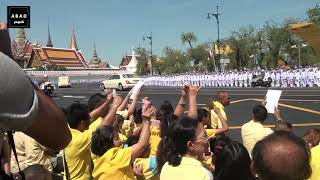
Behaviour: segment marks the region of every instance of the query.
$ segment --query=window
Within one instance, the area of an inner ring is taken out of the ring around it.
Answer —
[[[118,75],[113,75],[113,79],[120,79],[120,76]]]
[[[126,78],[138,78],[138,76],[134,74],[123,74],[123,77]]]

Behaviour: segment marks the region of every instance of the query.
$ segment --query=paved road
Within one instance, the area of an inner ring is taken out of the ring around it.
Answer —
[[[311,128],[320,126],[320,89],[312,88],[282,88],[283,92],[279,103],[283,119],[295,125],[295,133],[301,136],[309,129]],[[204,106],[208,98],[213,98],[217,91],[222,90],[228,90],[231,96],[232,102],[226,109],[228,116],[228,121],[231,126],[230,135],[233,138],[240,141],[241,139],[240,130],[240,126],[251,119],[251,111],[253,106],[259,103],[257,99],[263,99],[267,91],[265,88],[202,88],[198,100],[198,107]],[[103,93],[98,84],[91,84],[89,85],[80,85],[69,88],[57,89],[54,94],[53,98],[59,106],[66,107],[74,101],[79,101],[85,103],[87,103],[89,96],[97,92]],[[178,101],[180,93],[180,88],[146,87],[141,91],[141,97],[145,96],[149,96],[156,105],[159,107],[164,100],[169,100],[175,106]],[[266,123],[270,125],[274,124],[274,118],[272,114],[270,114]],[[124,91],[122,92],[118,91],[118,94],[124,96],[129,91]]]

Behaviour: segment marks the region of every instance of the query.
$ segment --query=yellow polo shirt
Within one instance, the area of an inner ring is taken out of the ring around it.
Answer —
[[[65,148],[64,153],[69,173],[72,180],[87,180],[91,178],[90,172],[92,168],[91,165],[91,149],[92,135],[95,130],[102,124],[102,118],[99,118],[91,124],[88,130],[81,132],[75,129],[70,128],[72,139],[69,145]]]
[[[308,179],[311,180],[319,180],[320,178],[320,162],[319,164],[320,160],[320,145],[318,145],[314,147],[311,150],[311,162],[312,174],[310,178]]]
[[[214,110],[211,110],[211,126],[216,129],[217,128],[222,128],[221,120],[220,119],[216,113],[215,114]],[[227,116],[224,110],[224,106],[219,102],[217,101],[212,102],[214,103],[214,105],[220,109],[222,116],[223,117],[227,120]]]
[[[151,149],[150,153],[150,157],[154,155],[156,155],[158,148],[158,146],[161,140],[160,133],[160,127],[156,126],[151,126],[150,129],[151,133],[150,138],[150,145]]]
[[[182,157],[182,159],[180,165],[175,167],[170,165],[169,165],[167,161],[164,166],[162,168],[160,175],[160,180],[174,180],[178,179],[189,180],[213,180],[213,176],[211,172],[206,169],[202,164],[201,162],[193,158],[187,157]]]
[[[110,149],[104,154],[96,159],[95,159],[94,163],[93,176],[95,180],[102,180],[106,179],[111,180],[130,180],[135,179],[134,173],[131,165],[132,147],[124,148],[115,147]]]
[[[241,128],[241,132],[243,144],[246,148],[247,149],[250,156],[251,158],[251,155],[253,148],[257,142],[261,140],[265,137],[274,132],[273,131],[271,128],[267,128],[265,127],[260,123],[256,122],[253,120],[251,120],[243,125]]]

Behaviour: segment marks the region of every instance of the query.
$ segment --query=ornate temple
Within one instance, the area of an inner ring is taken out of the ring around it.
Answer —
[[[27,68],[31,67],[31,63],[33,63],[30,61],[33,48],[40,47],[38,44],[32,44],[26,37],[25,30],[22,28],[18,28],[17,31],[15,39],[12,42],[12,52],[14,60],[23,68]]]
[[[54,65],[58,67],[63,67],[68,70],[73,69],[84,69],[89,68],[89,66],[82,51],[78,49],[78,46],[75,32],[73,28],[71,37],[70,48],[58,48],[54,47],[50,32],[49,25],[48,28],[48,39],[45,47],[37,43],[33,44],[26,38],[26,34],[24,29],[17,29],[16,37],[12,42],[12,51],[14,59],[22,68],[32,68],[43,67],[47,65]],[[104,67],[109,67],[106,63]],[[95,58],[96,51],[94,55]]]
[[[95,42],[94,45],[93,55],[89,63],[89,67],[92,68],[111,68],[109,64],[102,61],[101,58],[99,58],[97,54]]]
[[[122,60],[119,66],[120,68],[121,69],[126,70],[130,72],[134,73],[136,72],[137,68],[138,61],[142,59],[142,57],[138,55],[135,55],[135,51],[133,47],[132,49],[132,55],[129,55],[123,56]]]
[[[57,48],[53,47],[53,45],[51,37],[49,27],[48,30],[48,39],[47,43],[45,47],[39,47],[33,48],[33,50],[31,56],[31,67],[37,67],[45,65],[55,65],[57,66],[66,68],[67,70],[74,69],[84,69],[89,67],[83,54],[78,48],[75,32],[73,27],[71,38],[70,48]]]

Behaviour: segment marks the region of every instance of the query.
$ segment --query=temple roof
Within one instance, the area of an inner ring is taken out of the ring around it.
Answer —
[[[74,49],[53,48],[49,47],[41,47],[39,48],[34,48],[33,52],[34,52],[40,61],[44,63],[55,64],[55,65],[64,67],[67,69],[81,68],[85,68],[89,67],[81,51],[77,51]]]

